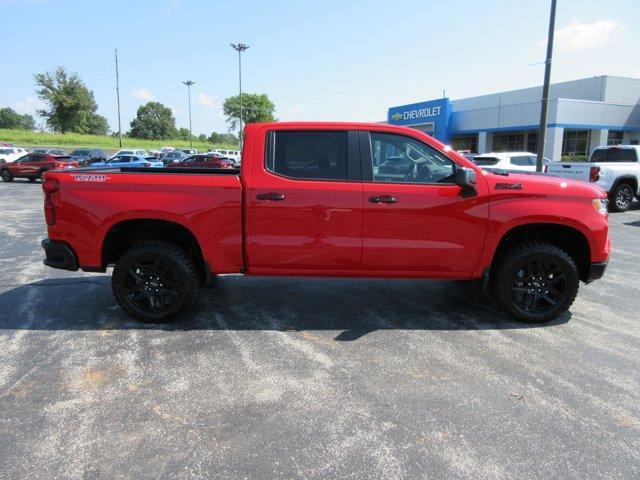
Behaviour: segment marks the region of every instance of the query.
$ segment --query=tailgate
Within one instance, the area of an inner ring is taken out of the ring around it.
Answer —
[[[551,162],[546,165],[546,171],[548,174],[588,182],[590,177],[590,172],[592,165],[591,163],[581,162],[573,162],[569,163],[561,162]]]

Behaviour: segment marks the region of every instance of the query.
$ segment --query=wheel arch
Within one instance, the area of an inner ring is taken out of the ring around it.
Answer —
[[[511,246],[528,241],[543,241],[559,247],[572,257],[580,273],[580,279],[584,281],[588,278],[590,267],[591,250],[587,237],[579,230],[570,226],[553,223],[529,223],[516,226],[508,230],[501,238],[494,252],[491,264],[492,270],[498,260]]]
[[[637,195],[638,193],[638,180],[635,176],[631,175],[624,175],[617,178],[612,185],[609,192],[611,193],[622,183],[630,183],[634,190],[634,194]]]
[[[209,283],[211,275],[209,264],[205,261],[202,248],[195,234],[187,227],[174,221],[151,218],[138,218],[134,219],[121,220],[110,227],[103,239],[101,253],[101,260],[103,269],[115,263],[126,250],[137,244],[152,240],[160,240],[170,242],[179,246],[187,252],[197,269],[200,280]]]

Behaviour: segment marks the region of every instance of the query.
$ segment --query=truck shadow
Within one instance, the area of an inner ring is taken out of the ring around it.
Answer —
[[[335,330],[339,341],[351,341],[377,330],[476,330],[533,328],[563,324],[571,318],[570,312],[554,322],[543,325],[514,322],[495,307],[487,294],[479,288],[454,283],[417,280],[378,280],[236,277],[220,277],[214,286],[202,289],[193,309],[173,322],[165,324],[147,324],[133,320],[120,309],[112,296],[109,276],[48,279],[20,286],[0,294],[0,330],[135,330],[155,329],[171,331],[206,330],[262,330],[295,331]]]

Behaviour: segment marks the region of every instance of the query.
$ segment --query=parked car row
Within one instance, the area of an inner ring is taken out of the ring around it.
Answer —
[[[38,148],[30,152],[23,148],[14,146],[10,144],[4,144],[0,149],[0,178],[5,182],[11,182],[16,178],[25,178],[33,182],[39,179],[44,179],[45,171],[52,170],[86,167],[99,168],[160,168],[164,167],[229,169],[236,167],[239,162],[225,155],[235,156],[239,152],[233,151],[216,151],[200,154],[194,149],[174,149],[170,147],[164,147],[157,156],[153,155],[142,149],[122,149],[109,158],[104,150],[95,148],[82,148],[73,150],[69,155],[63,149],[49,148]]]

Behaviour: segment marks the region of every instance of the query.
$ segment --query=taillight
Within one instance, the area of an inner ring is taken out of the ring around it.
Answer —
[[[590,168],[589,177],[589,181],[591,182],[595,182],[599,181],[600,177],[600,167],[596,166],[594,166]]]
[[[47,225],[51,226],[55,225],[56,221],[56,217],[55,206],[53,202],[52,197],[55,193],[59,191],[60,187],[58,180],[46,178],[42,186],[45,195],[44,208],[45,217]]]

